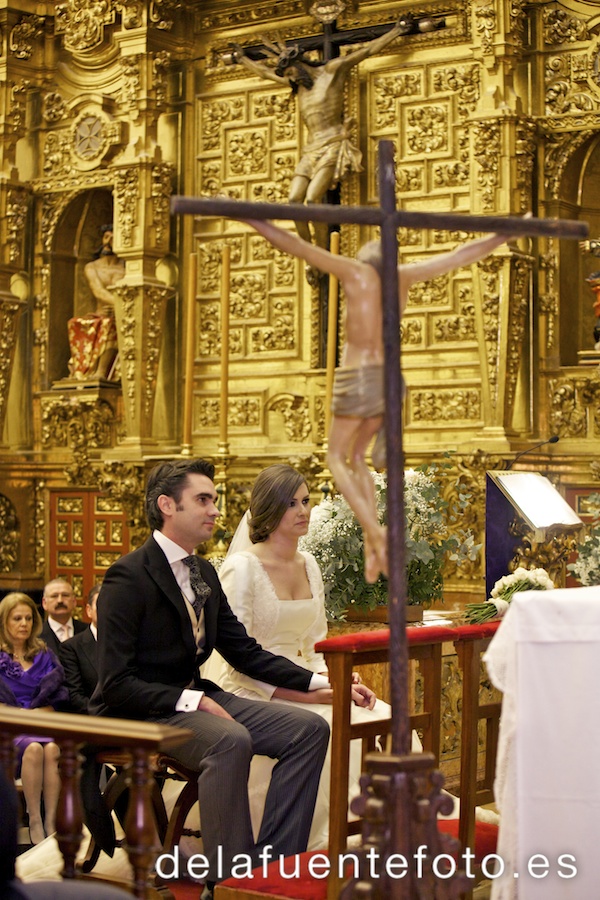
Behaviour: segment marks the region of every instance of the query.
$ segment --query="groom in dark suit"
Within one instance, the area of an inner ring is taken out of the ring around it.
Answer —
[[[198,771],[198,791],[204,851],[210,866],[204,897],[211,897],[213,883],[228,877],[235,854],[247,854],[258,865],[260,851],[271,844],[274,857],[305,851],[318,785],[329,736],[328,726],[322,717],[309,711],[268,702],[250,701],[223,691],[215,684],[200,677],[199,667],[215,648],[233,667],[254,678],[304,692],[329,686],[326,679],[266,651],[249,635],[230,609],[213,566],[192,554],[196,546],[211,537],[218,514],[213,465],[203,460],[178,460],[158,465],[149,475],[146,494],[146,512],[153,534],[142,547],[113,564],[105,576],[98,604],[98,687],[90,703],[90,713],[156,721],[192,729],[196,737],[172,752],[189,768]],[[253,841],[246,784],[251,760],[254,753],[278,759],[271,780],[257,843]]]

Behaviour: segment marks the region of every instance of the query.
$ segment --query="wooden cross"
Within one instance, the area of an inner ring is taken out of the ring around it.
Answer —
[[[315,50],[320,51],[322,62],[326,62],[339,56],[340,47],[368,42],[388,32],[395,26],[395,22],[338,31],[337,26],[337,21],[330,22],[324,21],[322,33],[279,42],[286,47],[297,46],[301,52],[306,53]],[[406,21],[406,28],[405,35],[414,34],[422,30],[437,30],[446,26],[443,16],[431,16],[415,17],[407,12],[403,17]],[[244,52],[251,60],[262,60],[272,56],[265,43],[244,46]]]
[[[394,151],[392,141],[381,141],[378,150],[380,197],[380,207],[344,207],[325,204],[283,204],[176,196],[171,199],[172,213],[252,219],[320,221],[332,224],[380,225],[383,264],[382,273],[383,334],[385,367],[385,421],[394,427],[386,427],[388,530],[388,594],[391,658],[392,751],[396,753],[408,753],[410,746],[410,730],[408,714],[408,660],[405,634],[406,579],[404,515],[404,465],[402,431],[402,396],[400,366],[400,330],[397,228],[404,227],[558,237],[581,240],[588,235],[588,223],[567,220],[402,211],[396,209]]]
[[[397,228],[403,227],[544,236],[579,240],[588,236],[588,223],[563,220],[402,211],[396,209],[394,151],[392,141],[381,141],[378,150],[380,208],[321,205],[259,203],[218,199],[202,199],[179,196],[171,198],[172,213],[252,219],[300,220],[380,226],[382,250],[382,278],[383,334],[385,369],[385,423],[388,482],[387,486],[388,526],[388,606],[389,610],[392,725],[392,753],[400,757],[409,755],[411,742],[408,702],[408,654],[405,630],[406,579],[404,505],[404,460],[402,434],[402,397],[400,361],[400,327]]]

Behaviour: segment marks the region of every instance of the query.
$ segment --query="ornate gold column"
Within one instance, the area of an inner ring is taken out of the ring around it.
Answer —
[[[17,339],[20,314],[25,307],[28,290],[28,279],[26,273],[25,236],[32,191],[20,181],[16,160],[17,141],[27,133],[26,102],[33,84],[32,63],[39,64],[40,40],[43,33],[44,18],[30,14],[29,4],[16,3],[9,6],[5,3],[0,11],[0,107],[2,114],[0,133],[0,448],[2,444]],[[15,280],[20,280],[20,284],[15,287]]]

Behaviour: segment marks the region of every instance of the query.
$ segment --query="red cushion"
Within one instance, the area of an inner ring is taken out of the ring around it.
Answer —
[[[267,895],[283,896],[292,900],[326,900],[327,892],[327,878],[313,878],[308,869],[308,863],[315,855],[327,856],[322,850],[302,853],[298,860],[298,876],[291,878],[282,878],[279,861],[271,862],[267,868],[267,876],[264,876],[262,867],[253,870],[253,877],[230,878],[220,883],[225,887],[241,889]],[[296,857],[288,857],[282,863],[282,869],[285,873],[290,875],[294,872],[296,864]]]
[[[495,620],[493,621],[468,625],[463,625],[453,629],[454,636],[452,640],[459,641],[475,640],[492,637],[498,629],[501,620]]]
[[[475,846],[473,849],[476,863],[480,863],[487,855],[496,853],[498,834],[498,826],[492,823],[476,822],[475,831]],[[438,830],[455,838],[458,839],[459,827],[459,819],[438,819]]]
[[[372,632],[360,632],[338,635],[319,642],[314,646],[318,652],[350,652],[385,649],[389,647],[390,635],[389,628]],[[406,629],[406,636],[408,645],[427,643],[439,643],[455,640],[458,630],[444,626],[411,626]]]

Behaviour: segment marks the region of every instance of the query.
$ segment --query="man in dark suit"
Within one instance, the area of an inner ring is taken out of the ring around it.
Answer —
[[[42,600],[42,607],[46,613],[46,617],[40,637],[54,653],[58,658],[60,646],[63,642],[76,634],[86,630],[87,626],[85,623],[73,618],[73,612],[77,602],[71,585],[64,579],[60,577],[50,581],[45,585]]]
[[[242,859],[260,864],[260,851],[288,855],[306,850],[319,779],[329,737],[329,727],[320,715],[279,704],[247,700],[221,690],[216,684],[200,678],[199,667],[216,648],[229,663],[246,674],[273,684],[306,692],[319,689],[330,694],[328,680],[264,650],[247,633],[230,608],[213,567],[206,561],[192,556],[195,546],[211,537],[218,514],[213,465],[203,460],[181,460],[158,465],[150,474],[146,492],[146,512],[153,534],[142,547],[113,564],[105,575],[98,604],[98,687],[90,702],[90,713],[156,721],[192,729],[196,737],[171,752],[189,768],[198,771],[198,791],[204,852],[209,864],[204,898],[212,896],[212,885],[229,875],[235,854],[247,854]],[[252,836],[247,789],[248,768],[254,753],[277,759],[268,792],[263,819],[256,844]],[[363,691],[364,705],[371,705],[371,691]]]
[[[59,657],[65,672],[65,679],[70,695],[70,711],[82,714],[87,714],[89,701],[96,687],[98,679],[97,664],[97,600],[101,585],[97,584],[89,592],[86,608],[86,613],[90,620],[90,626],[59,645]]]

